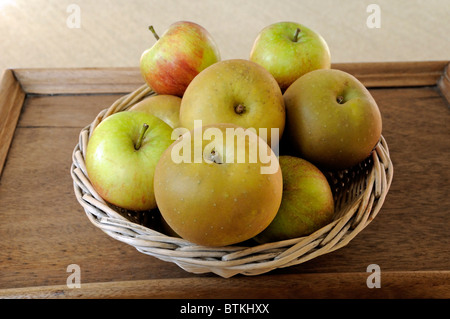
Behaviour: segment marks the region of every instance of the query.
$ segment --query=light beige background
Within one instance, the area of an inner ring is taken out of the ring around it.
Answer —
[[[121,67],[138,66],[141,53],[156,41],[146,27],[152,23],[160,35],[172,23],[179,20],[189,20],[199,23],[210,31],[220,48],[222,59],[237,58],[247,58],[256,35],[264,26],[280,21],[293,21],[301,23],[319,32],[329,44],[333,62],[406,61],[433,60],[450,60],[450,0],[409,1],[405,0],[209,0],[49,0],[0,0],[0,71],[6,68],[41,67]],[[366,10],[370,3],[377,3],[381,10],[381,28],[369,29],[366,22],[370,14]],[[70,4],[76,4],[80,9],[80,28],[68,28],[67,21],[72,13],[67,11]]]

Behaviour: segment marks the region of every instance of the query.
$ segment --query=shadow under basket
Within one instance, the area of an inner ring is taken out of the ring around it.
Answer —
[[[240,244],[223,247],[206,247],[197,245],[178,237],[166,235],[158,221],[159,212],[134,212],[124,211],[104,201],[96,192],[89,181],[84,160],[89,138],[94,129],[102,120],[114,113],[127,110],[141,100],[155,94],[148,86],[144,85],[135,91],[118,99],[108,108],[99,113],[93,122],[80,132],[79,141],[73,152],[71,170],[75,195],[91,222],[110,236],[115,239],[135,247],[139,251],[164,261],[176,263],[180,267],[189,272],[198,274],[211,272],[226,278],[239,274],[248,275],[256,275],[268,272],[274,269],[297,265],[345,246],[375,218],[382,206],[391,184],[393,176],[393,167],[386,142],[383,136],[371,155],[363,162],[348,170],[333,172],[324,172],[330,182],[335,198],[335,214],[332,222],[308,236],[260,245],[245,242]]]

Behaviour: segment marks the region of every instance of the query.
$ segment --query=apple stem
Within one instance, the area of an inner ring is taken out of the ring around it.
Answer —
[[[221,164],[223,163],[221,161],[218,153],[217,155],[215,149],[213,149],[210,154],[210,160],[213,162],[217,164]]]
[[[141,129],[140,134],[137,141],[135,145],[135,150],[139,150],[141,148],[145,133],[146,133],[149,127],[149,125],[145,123],[144,123]]]
[[[295,33],[294,36],[293,42],[298,42],[299,38],[299,33],[300,35],[301,29],[299,28],[297,28]]]
[[[343,104],[344,98],[344,97],[340,95],[341,96],[336,97],[338,98],[336,99],[338,104]]]
[[[149,29],[153,34],[156,39],[157,40],[161,39],[160,38],[158,34],[156,32],[153,26],[152,25],[148,27],[150,28]]]

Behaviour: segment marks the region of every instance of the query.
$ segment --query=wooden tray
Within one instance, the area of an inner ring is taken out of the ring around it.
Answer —
[[[302,264],[253,277],[240,276],[224,279],[212,274],[196,275],[185,272],[177,266],[140,253],[130,246],[112,239],[91,224],[74,196],[70,169],[72,152],[80,131],[103,109],[111,105],[118,98],[143,84],[138,68],[74,69],[17,69],[4,71],[0,90],[0,297],[103,298],[342,298],[450,298],[449,224],[450,200],[448,190],[450,171],[450,141],[449,122],[450,78],[449,61],[423,62],[336,64],[332,67],[352,73],[368,87],[379,105],[383,118],[383,135],[387,140],[396,172],[390,191],[377,218],[344,248]],[[366,270],[370,264],[377,264],[381,271],[381,288],[368,288],[367,281],[371,273]],[[72,263],[78,265],[81,271],[81,288],[68,288],[67,283]]]

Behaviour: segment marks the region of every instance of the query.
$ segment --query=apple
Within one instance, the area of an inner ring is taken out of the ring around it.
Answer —
[[[174,129],[179,127],[179,113],[181,102],[181,98],[177,96],[171,95],[155,95],[148,97],[132,106],[128,111],[139,111],[148,113],[154,115],[162,120],[172,128]]]
[[[123,111],[110,115],[95,128],[88,142],[85,159],[88,176],[94,188],[105,201],[122,208],[137,211],[149,210],[156,207],[153,185],[154,174],[156,165],[162,153],[172,143],[171,136],[172,131],[171,127],[157,117],[147,113]]]
[[[326,69],[330,68],[330,52],[327,43],[320,34],[301,24],[292,22],[279,22],[268,26],[261,30],[254,42],[250,55],[250,60],[259,64],[266,68],[275,78],[284,92],[296,79],[308,72],[317,69]]]
[[[212,125],[199,127],[185,133],[164,152],[156,166],[154,184],[155,196],[157,204],[163,218],[172,231],[181,237],[195,244],[207,246],[227,246],[250,239],[267,227],[275,216],[281,203],[282,191],[282,176],[277,157],[266,143],[252,131],[232,124],[221,123]],[[264,170],[269,164],[275,168],[269,172]]]
[[[171,237],[176,237],[181,238],[167,223],[162,217],[160,220],[160,228],[162,232]]]
[[[220,53],[214,40],[207,30],[198,24],[186,21],[179,21],[169,26],[165,33],[160,38],[154,31],[153,27],[150,27],[158,41],[150,48],[144,51],[140,60],[140,70],[142,75],[147,83],[153,90],[159,94],[164,94],[182,96],[187,86],[197,74],[210,65],[220,60]]]
[[[241,59],[232,59],[218,62],[205,69],[190,83],[182,99],[180,110],[180,124],[190,130],[194,129],[194,120],[202,120],[203,126],[218,123],[232,123],[245,128],[253,128],[272,147],[272,134],[276,131],[278,135],[273,142],[277,143],[284,130],[285,122],[285,108],[282,93],[276,81],[268,71],[256,63]]]
[[[309,72],[294,82],[284,93],[287,115],[287,125],[289,143],[293,148],[296,155],[305,159],[322,168],[332,170],[346,169],[359,163],[369,156],[381,137],[382,125],[382,118],[376,102],[362,83],[352,75],[343,71],[332,69],[322,69]]]
[[[323,173],[313,164],[303,159],[292,156],[279,156],[279,163],[281,167],[283,179],[283,196],[281,205],[276,216],[269,226],[261,233],[256,236],[255,240],[260,243],[264,243],[278,241],[306,236],[323,227],[332,221],[334,210],[334,201],[332,192],[329,184]]]

